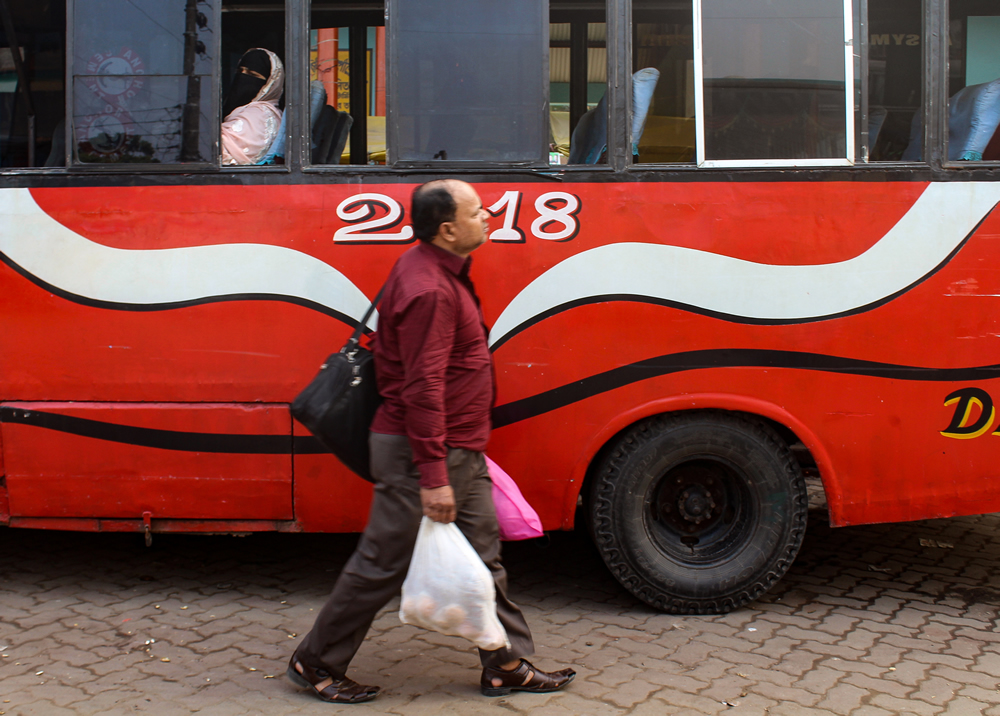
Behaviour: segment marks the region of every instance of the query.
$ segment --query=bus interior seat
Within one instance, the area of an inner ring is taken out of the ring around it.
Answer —
[[[886,108],[881,106],[869,107],[868,122],[868,149],[870,154],[873,151],[877,143],[878,138],[887,117],[888,113]]]
[[[65,119],[61,118],[54,129],[50,151],[44,165],[46,167],[60,167],[65,166],[65,153],[66,149],[65,136]]]
[[[336,110],[332,105],[325,105],[322,109],[313,132],[313,139],[316,145],[312,153],[312,164],[339,164],[348,139],[350,130],[353,123],[353,118],[349,113]]]
[[[310,84],[310,129],[312,134],[315,129],[321,110],[326,105],[327,92],[321,80],[312,80]],[[266,155],[258,164],[275,164],[277,158],[284,158],[285,152],[287,110],[282,115],[277,135]],[[315,150],[316,146],[315,138],[313,138],[311,150]]]
[[[646,67],[634,73],[632,80],[632,104],[631,141],[632,152],[634,156],[638,156],[638,146],[643,133],[654,93],[661,73],[656,68]]]
[[[605,93],[596,107],[586,112],[580,119],[571,135],[569,164],[596,164],[600,162],[607,148],[607,102]],[[643,131],[655,88],[659,78],[659,71],[654,68],[645,68],[634,73],[632,80],[632,120],[630,128],[633,155],[638,155],[638,145]]]
[[[983,161],[996,161],[1000,160],[1000,127],[998,127],[983,153]]]
[[[953,161],[978,161],[984,159],[984,154],[1000,123],[1000,78],[991,82],[965,87],[949,99],[948,125],[949,131],[948,160]],[[911,125],[910,141],[902,157],[904,161],[920,161],[922,157],[923,134],[921,112],[916,112]]]
[[[311,163],[316,164],[320,163],[320,147],[323,143],[324,137],[333,131],[333,126],[336,115],[336,109],[329,105],[324,105],[321,109],[318,119],[312,130],[311,145]]]
[[[569,164],[596,164],[600,162],[606,148],[607,140],[607,103],[606,94],[601,98],[596,107],[583,114],[571,134]]]

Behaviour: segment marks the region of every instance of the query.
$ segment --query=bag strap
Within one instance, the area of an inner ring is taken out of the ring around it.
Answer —
[[[366,325],[376,308],[380,300],[385,289],[385,285],[383,285],[372,302],[342,351],[343,352],[348,352],[358,345],[359,345],[361,336],[364,331]]]

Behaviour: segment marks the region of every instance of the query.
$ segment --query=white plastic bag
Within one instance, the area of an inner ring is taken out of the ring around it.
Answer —
[[[506,633],[497,616],[494,583],[490,571],[455,524],[434,522],[425,516],[422,520],[408,572],[402,588],[400,619],[403,623],[417,626],[444,634],[464,637],[486,651],[510,646]]]

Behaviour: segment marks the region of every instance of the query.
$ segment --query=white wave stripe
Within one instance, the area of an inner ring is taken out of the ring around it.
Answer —
[[[520,292],[505,308],[491,330],[490,345],[503,341],[536,316],[567,304],[613,295],[667,301],[722,315],[766,321],[813,320],[855,310],[876,303],[910,286],[941,264],[1000,200],[1000,183],[938,183],[929,185],[905,215],[879,241],[862,254],[842,262],[814,265],[774,265],[757,263],[683,247],[645,243],[616,243],[578,253],[544,272]]]
[[[27,189],[0,189],[0,251],[23,270],[58,290],[93,301],[138,306],[158,306],[248,294],[306,300],[360,321],[371,302],[346,276],[326,263],[301,252],[279,246],[251,243],[224,244],[166,249],[138,250],[114,248],[95,243],[60,224],[40,208]],[[370,329],[376,326],[377,313],[368,322]]]

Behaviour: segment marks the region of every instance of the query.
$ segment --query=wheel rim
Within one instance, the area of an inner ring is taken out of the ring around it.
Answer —
[[[647,533],[657,549],[677,562],[695,566],[709,566],[729,558],[749,540],[758,510],[746,473],[734,464],[717,456],[701,456],[686,460],[669,468],[652,484],[645,501],[644,520]]]

